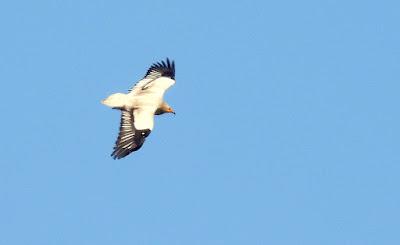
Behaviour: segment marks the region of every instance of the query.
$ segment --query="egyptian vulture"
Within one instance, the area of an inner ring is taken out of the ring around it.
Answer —
[[[175,63],[167,58],[165,61],[154,63],[147,71],[143,79],[139,81],[126,93],[117,93],[113,94],[101,101],[105,105],[114,109],[119,109],[121,112],[121,116],[119,134],[114,147],[114,150],[111,155],[115,159],[120,159],[141,148],[145,140],[149,135],[153,129],[154,123],[154,115],[158,115],[166,113],[171,113],[175,114],[174,110],[163,100],[164,92],[175,84]]]

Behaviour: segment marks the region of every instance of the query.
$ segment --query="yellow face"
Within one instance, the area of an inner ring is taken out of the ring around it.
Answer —
[[[166,112],[175,114],[175,111],[170,107],[168,107],[166,111]]]

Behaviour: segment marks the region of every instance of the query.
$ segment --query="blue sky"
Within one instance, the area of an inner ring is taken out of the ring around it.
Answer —
[[[400,35],[398,31],[400,3],[393,1],[196,1],[9,1],[0,4],[1,50],[0,63],[2,124],[0,178],[0,243],[9,245],[30,244],[200,244],[281,244],[334,245],[400,244],[400,212],[399,97]],[[100,104],[100,100],[112,93],[125,91],[143,75],[150,64],[169,56],[177,62],[176,84],[165,97],[177,112],[177,116],[165,115],[157,118],[155,128],[141,150],[119,161],[109,157],[118,132],[119,113]]]

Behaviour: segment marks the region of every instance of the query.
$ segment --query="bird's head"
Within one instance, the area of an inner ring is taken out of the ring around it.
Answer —
[[[155,114],[158,115],[166,113],[171,113],[176,114],[175,112],[170,105],[169,105],[165,102],[163,102],[160,107],[156,110]]]

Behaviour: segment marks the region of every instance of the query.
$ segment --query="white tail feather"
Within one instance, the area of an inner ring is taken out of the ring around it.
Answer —
[[[122,108],[126,106],[127,102],[127,95],[122,93],[116,93],[111,95],[105,99],[101,101],[101,103],[112,108]]]

